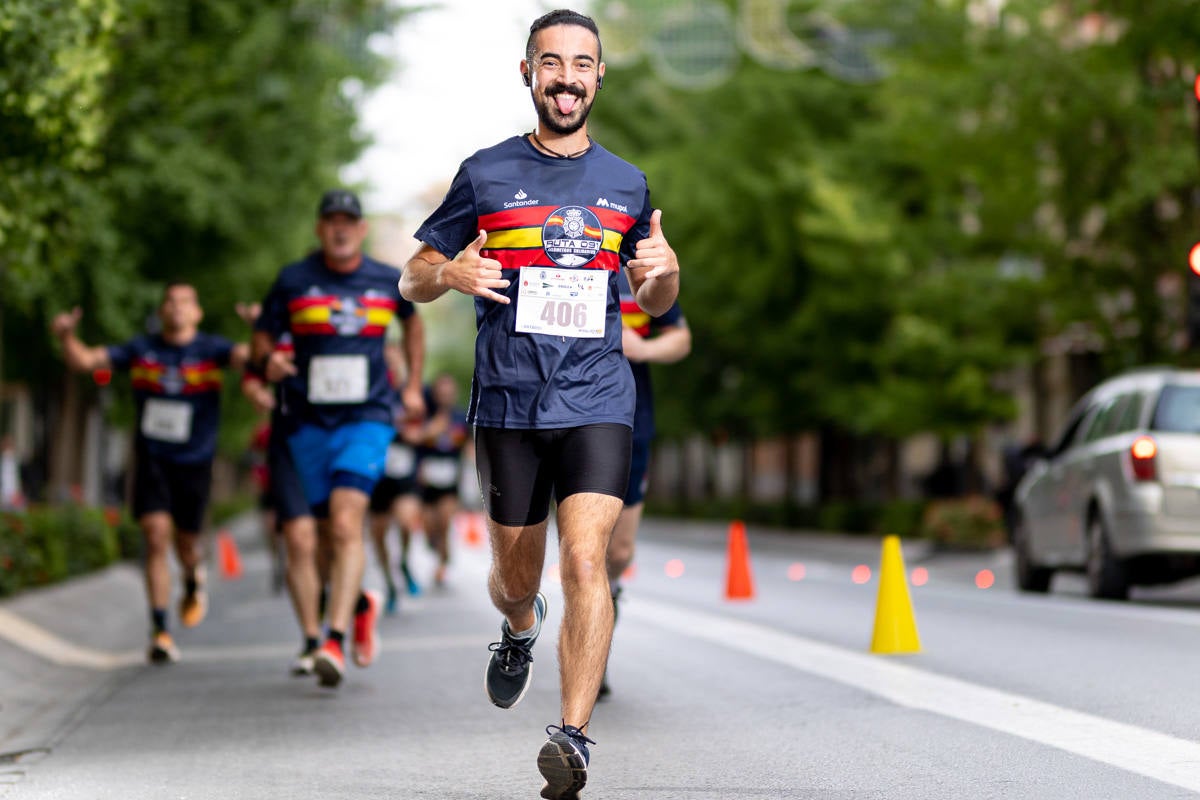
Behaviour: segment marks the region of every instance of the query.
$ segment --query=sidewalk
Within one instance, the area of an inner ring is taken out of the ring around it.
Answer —
[[[0,602],[0,789],[20,778],[23,764],[31,763],[52,750],[87,711],[146,667],[147,614],[140,565],[124,561],[99,571],[47,587],[26,591]],[[257,518],[250,513],[225,524],[243,549],[258,547]],[[209,573],[214,576],[215,539],[209,537]]]

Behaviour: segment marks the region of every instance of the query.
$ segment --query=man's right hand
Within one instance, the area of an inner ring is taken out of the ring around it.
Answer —
[[[487,240],[487,232],[481,229],[478,237],[473,241],[456,257],[442,266],[441,280],[447,286],[464,294],[484,297],[503,304],[509,304],[511,299],[493,290],[507,288],[511,283],[504,279],[499,261],[481,256],[481,252]]]

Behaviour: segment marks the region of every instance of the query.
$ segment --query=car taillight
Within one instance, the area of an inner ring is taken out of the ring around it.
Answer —
[[[1129,451],[1132,471],[1135,480],[1142,481],[1156,481],[1156,467],[1157,445],[1153,438],[1146,436],[1140,436],[1132,444]]]

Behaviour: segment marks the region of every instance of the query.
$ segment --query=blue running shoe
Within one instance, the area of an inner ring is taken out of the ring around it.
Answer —
[[[545,729],[550,738],[543,744],[538,757],[538,768],[547,783],[541,792],[541,797],[547,800],[578,800],[580,790],[585,786],[587,779],[587,769],[590,757],[588,744],[596,744],[576,727],[564,724],[560,726],[550,725]]]
[[[391,616],[396,613],[398,602],[398,597],[397,590],[394,584],[389,584],[387,588],[385,607],[385,614]]]
[[[488,645],[492,654],[485,673],[485,687],[488,697],[494,705],[506,709],[515,706],[523,697],[529,685],[532,672],[532,649],[538,637],[547,609],[546,597],[539,591],[534,600],[535,627],[533,635],[527,638],[513,638],[506,619],[502,624],[502,640]]]
[[[406,589],[409,595],[413,597],[417,597],[421,595],[422,590],[419,584],[414,579],[408,566],[407,562],[402,561],[400,564],[400,569],[406,585]]]

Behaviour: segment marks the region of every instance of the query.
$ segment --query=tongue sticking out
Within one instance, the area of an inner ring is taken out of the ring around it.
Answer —
[[[574,109],[578,102],[578,98],[573,95],[564,93],[555,96],[555,102],[560,113],[564,115],[570,114]]]

